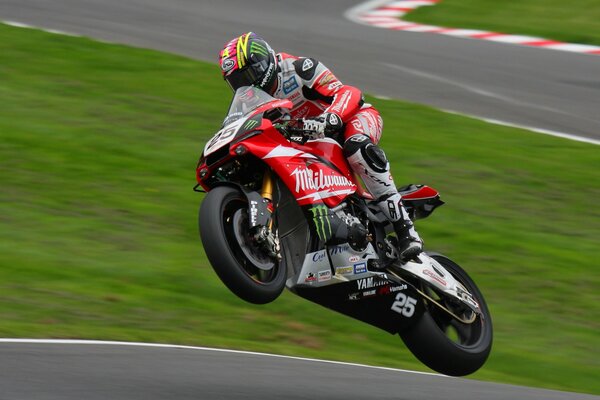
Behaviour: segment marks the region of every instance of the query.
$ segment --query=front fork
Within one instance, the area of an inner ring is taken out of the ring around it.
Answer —
[[[272,175],[270,170],[267,168],[264,173],[263,182],[261,190],[261,197],[269,202],[266,205],[267,210],[269,213],[269,220],[268,225],[269,229],[272,229],[273,225],[272,212],[273,214],[273,190],[274,184]]]
[[[264,247],[270,257],[277,260],[281,260],[279,239],[276,230],[273,229],[274,224],[273,217],[273,193],[274,181],[270,170],[266,168],[263,178],[263,182],[260,194],[254,192],[254,196],[249,196],[250,214],[250,219],[251,229],[255,229],[254,238],[257,243]]]

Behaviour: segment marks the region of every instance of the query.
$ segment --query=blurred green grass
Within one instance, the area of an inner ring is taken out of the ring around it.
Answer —
[[[192,191],[195,164],[205,142],[220,125],[231,95],[216,66],[161,53],[0,25],[0,336],[130,340],[226,347],[424,370],[398,338],[311,304],[287,292],[266,307],[246,304],[227,291],[210,268],[197,236],[197,210],[202,196]],[[383,145],[391,160],[397,183],[426,183],[440,190],[447,205],[417,225],[429,248],[449,254],[471,273],[487,298],[495,323],[495,343],[488,363],[472,378],[599,394],[599,276],[597,267],[600,215],[594,201],[600,196],[598,147],[494,125],[408,103],[369,98],[381,111],[386,124]]]
[[[477,29],[507,33],[530,35],[567,42],[600,45],[600,3],[596,0],[575,0],[566,2],[559,0],[442,0],[433,7],[421,7],[405,16],[405,20],[446,27]]]

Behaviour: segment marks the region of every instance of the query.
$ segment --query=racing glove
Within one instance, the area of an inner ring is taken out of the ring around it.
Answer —
[[[337,114],[326,112],[316,117],[306,118],[303,121],[303,128],[307,136],[312,140],[322,138],[326,135],[330,135],[335,134],[341,131],[343,127],[343,123],[341,119]]]

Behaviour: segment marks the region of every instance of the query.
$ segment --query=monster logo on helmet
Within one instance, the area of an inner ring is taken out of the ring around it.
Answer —
[[[270,47],[267,42],[252,32],[248,32],[228,42],[220,54],[221,67],[223,76],[226,81],[234,91],[243,86],[256,86],[268,92],[272,93],[275,88],[277,64],[274,51]]]

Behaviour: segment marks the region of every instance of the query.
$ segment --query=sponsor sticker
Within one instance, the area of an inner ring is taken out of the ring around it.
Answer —
[[[365,278],[357,280],[357,289],[360,290],[369,289],[378,287],[386,285],[389,282],[385,280],[375,279],[375,277],[367,277],[369,278]]]
[[[335,126],[339,124],[340,124],[340,122],[339,117],[335,114],[331,113],[329,116],[329,124]]]
[[[260,123],[256,120],[251,120],[253,119],[249,120],[244,124],[243,129],[248,130],[249,130],[258,126],[259,124]]]
[[[354,183],[344,176],[333,172],[327,172],[320,169],[314,170],[305,168],[297,167],[291,174],[295,181],[295,192],[298,193],[301,191],[329,189],[335,187],[355,187]]]
[[[268,68],[264,75],[263,79],[262,80],[259,85],[260,87],[264,87],[266,84],[270,79],[274,71],[275,64],[273,62]]]
[[[343,114],[347,107],[352,95],[350,90],[346,90],[340,97],[339,101],[337,101],[337,103],[331,110],[331,111]]]
[[[295,76],[293,76],[283,82],[283,91],[286,95],[290,93],[299,87],[298,83]]]
[[[257,224],[258,209],[257,206],[258,202],[253,200],[251,202],[250,213],[251,225],[254,226]]]
[[[349,261],[351,262],[355,262],[360,261],[360,257],[356,255],[354,256],[349,257]]]
[[[344,275],[353,274],[354,272],[354,270],[352,266],[346,266],[344,267],[340,267],[336,268],[336,275]]]
[[[307,282],[313,282],[317,281],[317,278],[314,273],[310,272],[311,273],[308,273],[304,281]]]
[[[221,67],[224,72],[228,72],[229,71],[234,67],[235,63],[233,59],[227,59],[225,60],[224,60]]]
[[[349,250],[350,248],[349,244],[341,244],[343,245],[339,245],[329,248],[329,254],[333,256],[333,255],[340,254]]]
[[[322,241],[327,241],[333,234],[329,214],[329,210],[326,205],[321,205],[310,208],[310,210],[313,215],[313,221],[317,234]]]
[[[423,273],[439,283],[444,286],[447,286],[447,282],[436,274],[436,273],[428,269],[424,269],[426,270],[423,270]]]
[[[354,264],[354,272],[355,274],[359,274],[366,273],[367,271],[367,266],[365,262],[361,262],[363,263]]]
[[[363,297],[367,297],[374,296],[376,293],[376,289],[371,290],[365,291],[363,293]]]
[[[328,72],[320,79],[319,84],[320,85],[325,85],[329,83],[336,78],[334,76],[331,72]]]
[[[314,64],[312,60],[308,58],[306,59],[305,59],[302,65],[302,71],[305,72],[307,71],[314,66]]]
[[[325,250],[322,250],[313,254],[312,261],[316,263],[317,262],[319,262],[325,259],[326,255],[326,254]]]
[[[318,282],[322,282],[331,280],[332,276],[332,275],[330,270],[325,270],[323,271],[319,271],[318,274]]]
[[[339,81],[335,81],[337,82],[333,82],[328,85],[328,90],[330,90],[332,91],[337,89],[341,87],[342,85],[343,84]]]
[[[381,295],[385,295],[398,292],[407,289],[407,285],[403,284],[401,285],[389,285],[381,287],[378,290],[378,294]]]

